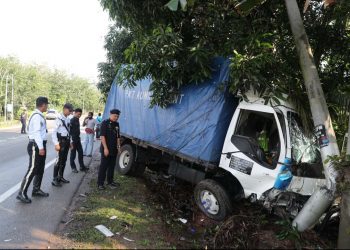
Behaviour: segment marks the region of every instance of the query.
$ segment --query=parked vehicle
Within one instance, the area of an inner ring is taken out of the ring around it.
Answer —
[[[46,119],[48,120],[52,120],[56,119],[57,115],[57,111],[53,109],[49,109],[46,114]]]
[[[200,209],[209,217],[216,220],[221,220],[231,213],[233,204],[243,198],[260,203],[272,212],[287,214],[292,218],[296,216],[315,189],[325,183],[319,148],[313,136],[306,133],[299,117],[292,105],[284,101],[266,103],[252,93],[245,98],[229,94],[225,88],[229,75],[229,61],[217,59],[211,79],[199,85],[192,84],[184,87],[173,103],[164,109],[156,106],[150,109],[150,79],[143,79],[133,88],[124,88],[114,82],[111,88],[106,104],[104,118],[108,117],[109,110],[116,107],[122,111],[120,119],[121,132],[123,141],[116,167],[121,174],[138,175],[143,173],[146,166],[153,170],[157,169],[173,176],[196,184],[194,191],[194,198]]]

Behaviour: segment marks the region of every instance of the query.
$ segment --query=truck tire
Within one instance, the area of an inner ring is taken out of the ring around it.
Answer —
[[[205,215],[212,219],[217,221],[221,221],[225,219],[229,215],[232,213],[232,204],[230,198],[225,190],[222,185],[215,181],[210,179],[205,179],[197,184],[194,190],[194,194],[195,200],[197,205]]]
[[[127,144],[125,144],[121,146],[120,150],[120,154],[118,154],[117,158],[116,167],[118,172],[122,175],[126,175],[131,173],[134,162],[134,155],[135,157],[134,151],[131,145]]]

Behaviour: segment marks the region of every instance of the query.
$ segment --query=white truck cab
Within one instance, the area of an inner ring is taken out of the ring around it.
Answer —
[[[273,209],[277,206],[283,206],[293,218],[300,210],[304,202],[317,188],[325,183],[321,158],[318,146],[311,133],[307,134],[301,124],[299,116],[295,112],[292,106],[285,102],[275,105],[265,104],[263,99],[249,97],[250,101],[241,101],[232,118],[225,140],[220,161],[219,167],[230,173],[237,179],[243,190],[244,196],[254,202],[261,201],[268,209]]]

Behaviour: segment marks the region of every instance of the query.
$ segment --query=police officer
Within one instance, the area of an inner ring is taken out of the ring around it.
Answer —
[[[120,111],[117,109],[111,109],[109,119],[102,121],[100,134],[101,136],[101,162],[98,174],[98,190],[104,190],[105,188],[104,184],[106,177],[107,172],[107,184],[112,190],[118,187],[117,183],[113,181],[114,172],[114,168],[116,163],[116,159],[118,152],[120,148],[120,129],[118,121],[120,115]]]
[[[69,116],[73,111],[73,107],[70,103],[66,103],[63,108],[63,113],[58,115],[56,119],[56,125],[53,132],[52,137],[53,142],[55,146],[55,150],[58,152],[56,162],[54,168],[52,186],[61,186],[61,182],[64,183],[70,183],[63,176],[66,163],[67,159],[68,152],[71,144],[70,129],[70,121]]]
[[[72,170],[73,173],[78,173],[77,169],[75,164],[76,152],[78,152],[78,158],[80,167],[80,171],[86,171],[90,168],[84,166],[83,155],[83,150],[80,137],[80,125],[79,118],[80,118],[82,114],[82,110],[80,108],[76,108],[78,109],[75,109],[73,118],[70,119],[70,132],[72,139],[73,144],[73,148],[71,150],[70,159],[70,163]]]
[[[48,107],[48,99],[45,97],[38,97],[36,101],[36,109],[32,115],[29,120],[27,131],[28,132],[29,142],[27,147],[27,151],[29,155],[29,166],[27,171],[24,177],[18,194],[16,198],[21,201],[25,203],[31,203],[31,199],[27,195],[27,191],[30,184],[34,176],[32,196],[37,196],[46,197],[50,195],[42,191],[41,188],[41,184],[44,172],[45,167],[46,153],[47,131],[46,121],[43,115],[43,112],[46,112]]]

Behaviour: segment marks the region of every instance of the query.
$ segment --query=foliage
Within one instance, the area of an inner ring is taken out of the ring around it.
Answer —
[[[105,45],[104,47],[107,52],[106,56],[107,58],[107,62],[100,62],[98,65],[99,76],[99,80],[98,87],[104,95],[104,98],[106,98],[109,91],[112,83],[120,67],[120,65],[126,63],[126,60],[124,56],[124,50],[129,47],[132,41],[132,34],[124,29],[120,30],[115,24],[114,26],[110,26],[109,31],[105,38]]]
[[[349,171],[350,169],[350,155],[348,155],[344,152],[343,152],[339,154],[341,155],[336,155],[328,156],[326,160],[325,159],[325,164],[331,162],[331,163],[340,173],[340,178],[338,178],[337,185],[337,191],[340,193],[350,190],[350,180],[345,177],[345,171]]]
[[[276,221],[275,224],[281,226],[282,228],[282,230],[277,234],[277,238],[280,240],[283,240],[288,239],[293,241],[296,249],[301,249],[301,245],[302,237],[300,233],[297,229],[297,227],[292,226],[292,223],[288,220],[283,220],[279,221]]]
[[[340,155],[336,155],[328,156],[329,157],[325,160],[325,164],[332,162],[333,165],[339,170],[340,170],[344,168],[350,168],[350,155],[348,155],[344,152],[343,151]]]
[[[186,11],[171,11],[168,7],[175,8],[175,5],[186,1],[150,0],[139,1],[135,0],[99,0],[104,9],[109,11],[110,17],[115,20],[118,27],[126,29],[133,34],[132,44],[124,50],[125,58],[133,67],[126,67],[123,77],[132,87],[136,80],[149,76],[154,80],[151,89],[153,93],[152,103],[165,107],[178,92],[180,87],[192,82],[199,83],[210,76],[212,58],[216,56],[229,57],[231,61],[230,70],[231,76],[230,89],[232,93],[239,91],[243,93],[253,88],[266,99],[285,93],[304,117],[310,117],[306,94],[285,7],[283,1],[268,0],[256,9],[250,11],[247,15],[241,16],[239,10],[236,9],[238,1],[231,0],[217,1],[212,0],[204,1],[192,0],[187,2]],[[307,13],[302,13],[306,30],[313,50],[316,63],[330,109],[331,115],[340,134],[344,133],[347,113],[349,109],[350,61],[350,2],[344,0],[325,10],[320,0],[311,0]],[[342,116],[336,116],[340,109],[344,112]],[[300,8],[305,3],[299,0]],[[343,102],[339,101],[340,92]]]
[[[97,110],[102,108],[100,104],[100,94],[96,87],[89,83],[88,80],[60,71],[56,69],[52,70],[45,66],[39,65],[32,65],[22,64],[17,58],[11,57],[6,57],[4,58],[0,58],[0,69],[6,69],[9,74],[13,74],[15,79],[14,90],[14,104],[15,110],[14,114],[18,114],[18,111],[24,107],[30,110],[35,109],[35,101],[38,96],[45,96],[49,98],[50,106],[49,108],[56,108],[57,110],[61,110],[64,103],[68,102],[72,103],[74,107],[85,107],[86,110]],[[5,88],[5,81],[2,81],[0,96],[0,102],[4,104]],[[11,88],[9,88],[9,93],[11,93]],[[10,98],[11,94],[7,96]]]

